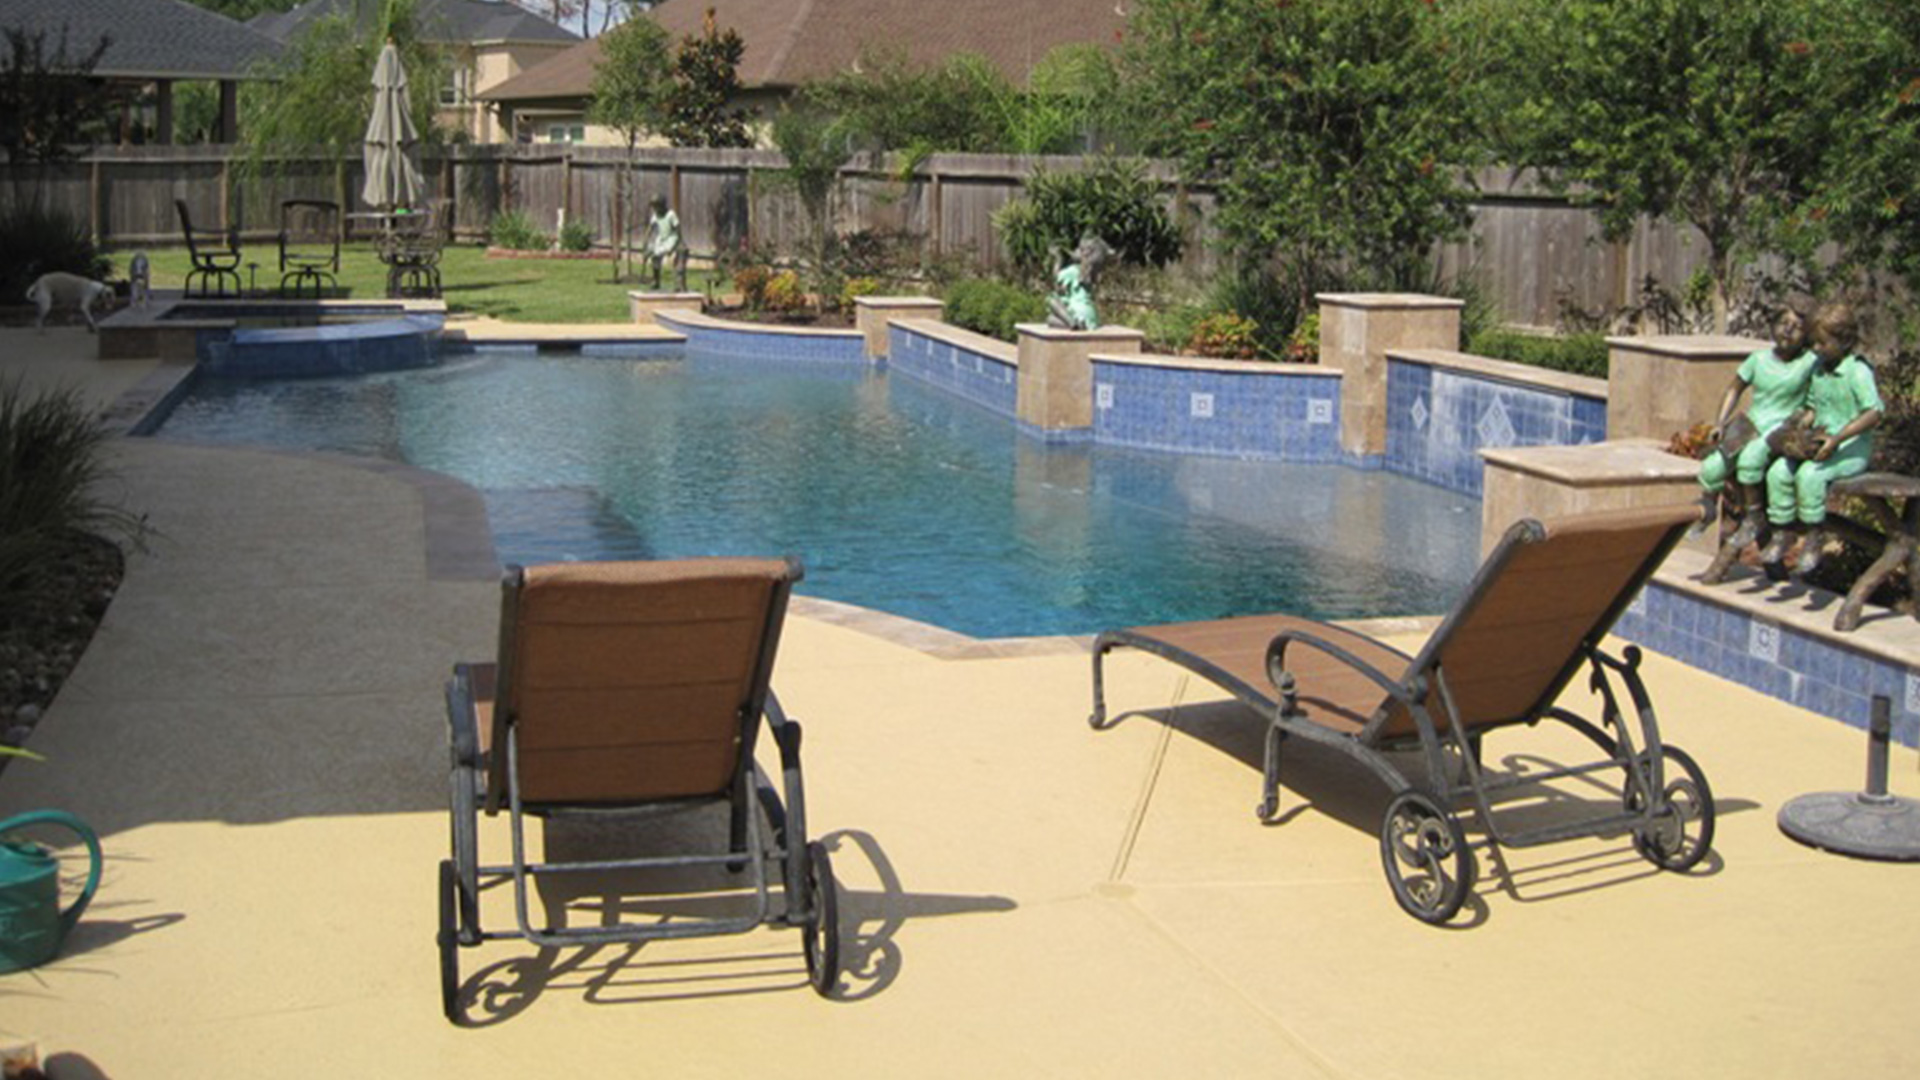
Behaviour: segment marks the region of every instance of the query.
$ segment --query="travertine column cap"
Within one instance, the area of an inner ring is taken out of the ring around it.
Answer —
[[[1124,341],[1144,341],[1144,333],[1140,330],[1119,326],[1108,326],[1093,330],[1072,330],[1053,327],[1043,323],[1021,323],[1015,325],[1020,334],[1046,340],[1079,342]]]
[[[944,307],[944,301],[934,297],[918,296],[882,296],[864,295],[853,298],[856,307],[876,307],[892,309],[938,309]]]
[[[1770,345],[1767,340],[1727,335],[1664,335],[1642,336],[1623,335],[1606,337],[1606,342],[1610,348],[1629,349],[1681,359],[1718,360],[1733,355],[1745,356]]]
[[[1406,293],[1327,293],[1316,295],[1316,301],[1323,303],[1357,308],[1377,310],[1459,309],[1464,307],[1464,300],[1422,294]]]

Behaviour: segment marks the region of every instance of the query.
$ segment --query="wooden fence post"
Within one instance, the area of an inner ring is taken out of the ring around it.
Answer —
[[[101,207],[102,193],[101,162],[98,156],[92,156],[89,163],[90,171],[89,226],[91,239],[96,248],[102,245],[104,241]]]

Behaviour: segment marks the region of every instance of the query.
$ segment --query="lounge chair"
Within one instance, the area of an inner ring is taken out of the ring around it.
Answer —
[[[236,296],[243,291],[237,268],[243,257],[236,230],[195,229],[185,200],[175,199],[176,210],[191,263],[183,291],[192,294],[195,280],[200,282],[199,296]],[[226,287],[230,278],[232,285],[232,294]]]
[[[1093,727],[1106,727],[1103,658],[1116,646],[1139,648],[1190,668],[1268,718],[1259,817],[1276,820],[1282,749],[1292,736],[1339,751],[1362,763],[1392,794],[1379,834],[1386,877],[1404,910],[1436,925],[1452,919],[1471,890],[1478,869],[1459,817],[1470,808],[1491,844],[1521,847],[1589,835],[1630,833],[1638,853],[1665,870],[1686,871],[1707,855],[1714,832],[1714,804],[1706,778],[1690,756],[1663,743],[1633,645],[1618,660],[1601,649],[1603,637],[1699,514],[1691,507],[1613,512],[1515,524],[1486,559],[1464,596],[1415,657],[1354,631],[1298,617],[1260,616],[1109,631],[1097,637],[1093,658]],[[1494,814],[1491,795],[1504,788],[1612,770],[1621,772],[1622,806],[1581,820],[1510,829]],[[1607,756],[1594,762],[1494,778],[1480,767],[1480,745],[1488,731],[1558,720],[1592,741]],[[1556,700],[1585,665],[1602,710],[1598,725],[1556,705]],[[1417,749],[1425,776],[1411,780],[1388,754]],[[1619,676],[1640,723],[1629,725],[1609,674]]]
[[[440,863],[439,943],[444,1008],[450,1021],[458,1018],[458,947],[514,936],[547,948],[738,933],[769,923],[802,927],[808,981],[825,996],[838,978],[839,950],[835,887],[827,852],[806,837],[798,724],[785,716],[768,686],[790,592],[802,571],[793,561],[728,558],[654,562],[576,563],[509,569],[504,582],[498,663],[458,665],[447,689],[451,750],[452,857]],[[538,875],[720,867],[746,877],[731,893],[750,900],[751,911],[580,926],[535,925],[529,911],[529,881]],[[531,862],[526,858],[525,817],[584,816],[725,802],[731,808],[726,850],[580,862]],[[478,811],[510,814],[512,861],[486,866],[478,861]],[[480,891],[511,879],[517,927],[503,932],[481,928]],[[776,745],[783,775],[784,801],[754,757],[763,716]],[[775,865],[784,896],[777,910],[771,902],[768,863]]]
[[[321,298],[326,287],[336,288],[340,257],[339,204],[324,200],[294,199],[281,202],[281,226],[278,238],[281,296],[302,296],[307,285],[311,285],[315,299]]]

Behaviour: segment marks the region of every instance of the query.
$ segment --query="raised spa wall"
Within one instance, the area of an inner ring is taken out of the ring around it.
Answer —
[[[1406,295],[1339,294],[1321,296],[1322,364],[1296,365],[1211,360],[1143,354],[1132,331],[1091,334],[1023,326],[1017,347],[940,322],[937,302],[916,298],[861,298],[866,360],[969,401],[1041,439],[1309,463],[1334,462],[1406,475],[1481,500],[1483,548],[1519,518],[1694,501],[1696,465],[1663,450],[1669,435],[1714,412],[1738,362],[1766,342],[1730,337],[1611,337],[1608,380],[1576,376],[1459,352],[1458,301]],[[1829,627],[1840,598],[1811,590],[1774,588],[1749,575],[1709,589],[1698,582],[1711,540],[1701,537],[1678,550],[1616,626],[1618,636],[1812,711],[1864,729],[1873,695],[1891,697],[1896,739],[1920,746],[1920,625],[1889,612],[1875,611],[1857,633],[1838,634]],[[1028,405],[1062,386],[1080,387],[1082,405],[1036,412]]]

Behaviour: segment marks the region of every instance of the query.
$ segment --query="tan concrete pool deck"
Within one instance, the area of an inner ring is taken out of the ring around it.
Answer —
[[[494,643],[497,591],[479,498],[457,483],[386,464],[132,439],[114,445],[118,496],[156,525],[88,653],[33,737],[49,761],[16,763],[0,776],[0,816],[41,806],[72,809],[100,829],[109,859],[99,896],[56,963],[0,978],[0,1045],[31,1038],[71,1077],[805,1076],[834,1077],[1847,1077],[1920,1072],[1910,1014],[1920,995],[1920,867],[1833,858],[1784,838],[1773,816],[1795,794],[1861,785],[1862,734],[1654,654],[1646,668],[1667,736],[1701,761],[1722,814],[1714,858],[1691,876],[1654,872],[1620,836],[1483,857],[1479,895],[1457,929],[1430,929],[1401,914],[1382,879],[1375,830],[1385,800],[1365,775],[1303,750],[1292,759],[1281,825],[1255,821],[1261,727],[1198,680],[1141,654],[1115,654],[1109,702],[1134,714],[1106,733],[1088,729],[1088,659],[1075,642],[976,643],[822,603],[802,604],[789,626],[774,684],[806,727],[811,829],[834,849],[850,965],[837,1001],[808,991],[795,932],[551,954],[508,942],[462,953],[475,1027],[450,1027],[438,1011],[434,872],[447,840],[441,684],[454,661],[487,657]],[[0,377],[74,385],[103,407],[152,374],[153,364],[95,361],[84,331],[0,331]],[[1488,759],[1514,768],[1574,750],[1554,733],[1519,731],[1489,739]],[[1916,755],[1895,750],[1895,792],[1920,796]],[[1561,799],[1610,799],[1610,791],[1572,785]]]

